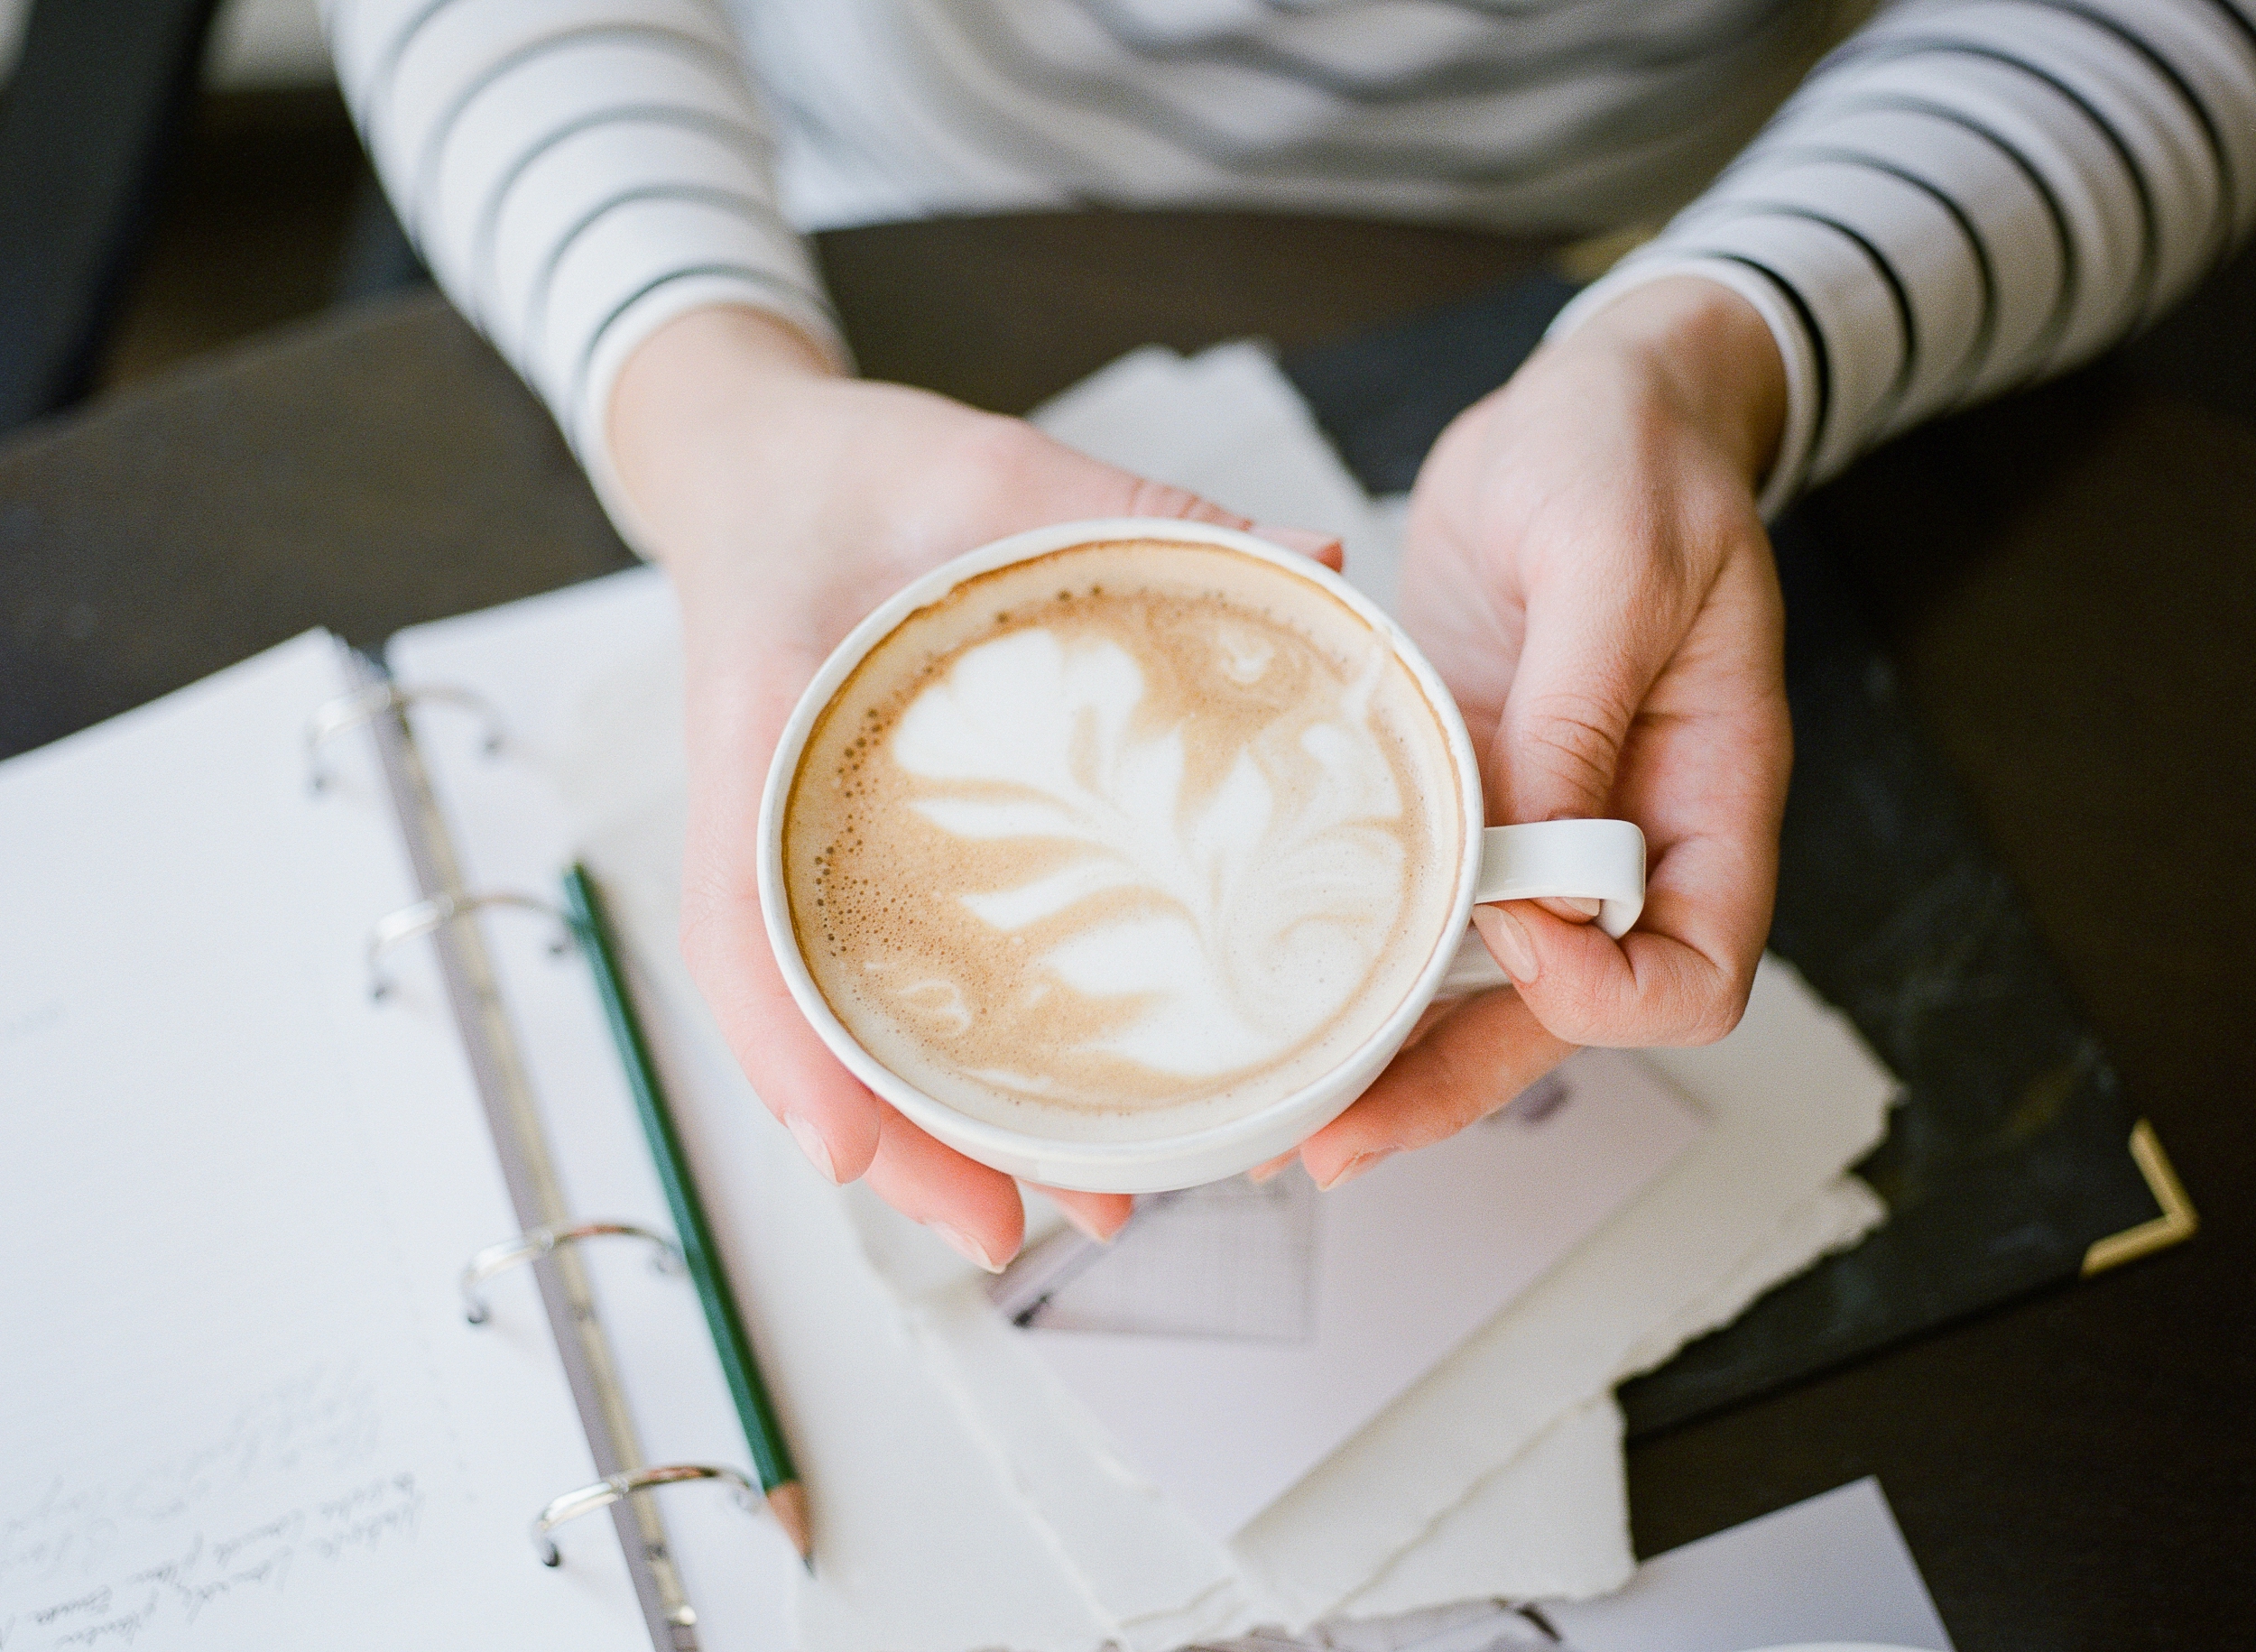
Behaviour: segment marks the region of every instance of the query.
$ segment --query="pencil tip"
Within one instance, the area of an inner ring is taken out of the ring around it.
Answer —
[[[803,1486],[794,1481],[773,1487],[766,1495],[766,1503],[811,1574],[812,1571],[811,1526]]]

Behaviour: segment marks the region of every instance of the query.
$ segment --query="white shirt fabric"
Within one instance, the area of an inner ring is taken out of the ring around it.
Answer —
[[[612,381],[635,346],[668,319],[707,303],[744,303],[776,313],[846,356],[801,235],[822,228],[947,214],[1098,205],[1275,208],[1539,231],[1594,231],[1678,210],[1663,232],[1571,304],[1556,333],[1637,282],[1691,271],[1729,284],[1763,313],[1788,365],[1788,429],[1762,497],[1767,512],[1909,423],[2082,362],[2148,321],[2232,251],[2256,219],[2256,0],[1905,0],[1866,20],[1852,0],[325,0],[338,77],[398,213],[443,287],[544,397],[618,515],[604,435]]]

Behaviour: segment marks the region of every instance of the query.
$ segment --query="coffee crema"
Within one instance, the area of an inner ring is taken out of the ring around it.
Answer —
[[[1288,1096],[1343,1062],[1397,1010],[1443,937],[1464,849],[1457,783],[1444,729],[1386,638],[1322,587],[1239,550],[1153,539],[1077,546],[973,577],[904,621],[870,651],[818,719],[801,755],[785,810],[783,859],[792,929],[812,977],[837,1019],[874,1057],[926,1094],[974,1118],[1061,1140],[1145,1140],[1220,1123]]]

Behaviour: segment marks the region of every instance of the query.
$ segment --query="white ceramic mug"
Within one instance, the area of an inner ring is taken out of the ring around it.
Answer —
[[[1644,901],[1645,842],[1633,822],[1575,819],[1487,828],[1478,765],[1463,718],[1436,671],[1398,625],[1372,602],[1320,564],[1241,531],[1168,519],[1111,519],[1059,524],[1009,537],[960,557],[916,581],[871,613],[828,658],[788,719],[767,780],[758,822],[760,889],[770,941],[792,997],[828,1046],[857,1078],[929,1133],[973,1158],[1034,1183],[1096,1191],[1140,1193],[1197,1186],[1241,1172],[1292,1149],[1344,1111],[1379,1075],[1436,996],[1505,980],[1468,926],[1476,903],[1561,896],[1601,901],[1599,926],[1616,937],[1634,925]],[[1243,553],[1318,586],[1350,609],[1390,644],[1423,692],[1448,744],[1462,813],[1462,854],[1451,914],[1432,937],[1428,962],[1397,1010],[1361,1045],[1314,1083],[1244,1116],[1167,1139],[1125,1141],[1048,1137],[971,1118],[926,1094],[871,1057],[829,1008],[800,954],[791,923],[782,859],[784,814],[803,750],[821,714],[863,659],[902,622],[975,576],[1079,545],[1136,539],[1218,546]]]

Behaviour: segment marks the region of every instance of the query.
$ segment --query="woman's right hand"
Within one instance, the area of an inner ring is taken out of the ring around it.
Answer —
[[[763,782],[787,717],[822,661],[858,620],[911,580],[963,552],[1016,531],[1077,518],[1152,516],[1251,526],[1207,502],[1087,458],[1016,420],[982,412],[926,392],[842,377],[809,339],[784,323],[746,308],[690,311],[653,334],[625,365],[611,401],[611,450],[646,548],[671,576],[680,605],[686,656],[689,831],[684,860],[682,941],[689,966],[746,1075],[819,1170],[836,1182],[864,1178],[889,1203],[990,1269],[1009,1260],[1022,1241],[1022,1206],[1010,1177],[961,1156],[915,1127],[852,1076],[822,1043],[791,999],[771,952],[760,909],[755,832]],[[1109,1235],[1130,1214],[1126,1195],[1057,1193],[1068,1215],[1090,1232]],[[1261,529],[1268,537],[1338,565],[1337,543],[1322,534]]]

